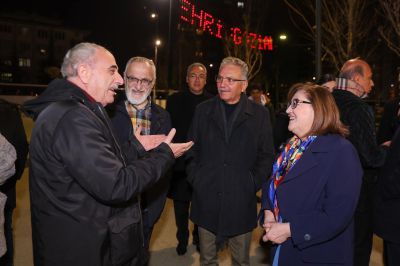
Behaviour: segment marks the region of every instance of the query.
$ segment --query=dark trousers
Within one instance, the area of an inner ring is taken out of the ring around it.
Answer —
[[[14,209],[5,207],[4,212],[4,219],[5,217],[4,224],[4,230],[6,242],[7,251],[0,259],[0,265],[3,266],[12,266],[13,264],[13,257],[14,253],[13,248],[13,239],[12,218],[13,210]]]
[[[369,180],[365,182],[365,178],[362,183],[358,204],[355,212],[354,219],[354,266],[369,266],[370,257],[372,248],[373,240],[373,218],[374,192],[376,183]]]
[[[188,245],[189,233],[189,215],[190,201],[187,201],[173,200],[174,206],[175,219],[176,221],[177,231],[176,235],[178,242],[178,244],[185,247]],[[193,241],[196,245],[198,242],[198,230],[197,225],[194,225],[194,228],[192,233],[193,235]]]
[[[384,241],[384,265],[387,266],[396,266],[400,265],[400,244],[391,242],[389,241]]]

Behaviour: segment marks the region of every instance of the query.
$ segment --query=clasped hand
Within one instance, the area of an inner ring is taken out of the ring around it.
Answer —
[[[169,134],[167,136],[163,135],[141,135],[141,131],[142,127],[138,126],[134,132],[135,136],[147,152],[148,151],[158,146],[163,142],[167,144],[171,149],[173,153],[175,158],[177,158],[181,156],[193,146],[193,142],[192,141],[184,143],[172,143],[172,140],[175,135],[176,131],[174,128],[170,130]]]
[[[263,237],[263,241],[265,242],[270,241],[276,244],[280,244],[284,242],[291,236],[290,225],[289,223],[281,223],[276,221],[274,215],[271,211],[265,209],[264,214],[264,219],[263,228],[265,229],[265,233]]]

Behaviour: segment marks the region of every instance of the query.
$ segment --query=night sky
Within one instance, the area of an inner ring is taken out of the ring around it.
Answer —
[[[51,18],[60,19],[63,25],[75,28],[88,30],[92,33],[87,41],[91,41],[96,42],[106,47],[112,51],[120,65],[132,56],[140,55],[152,58],[154,52],[154,43],[156,27],[155,22],[150,20],[149,14],[156,11],[159,15],[158,34],[165,43],[167,39],[169,0],[116,0],[112,1],[96,0],[85,0],[52,1],[46,0],[39,1],[23,0],[12,0],[2,4],[4,8],[3,12],[19,12],[32,13]],[[286,31],[290,24],[287,16],[281,16],[283,8],[282,3],[275,3],[270,5],[270,12],[266,12],[267,17],[266,21],[268,32],[261,33],[264,35],[278,34],[278,31]],[[210,13],[217,17],[223,16],[223,12],[216,3],[215,10],[209,10]],[[174,7],[173,16],[177,16],[178,0],[174,0]],[[191,1],[200,7],[203,1],[198,1],[193,0]],[[56,7],[55,3],[64,5],[61,7]],[[275,18],[279,17],[279,21]],[[176,24],[171,26],[176,27]]]

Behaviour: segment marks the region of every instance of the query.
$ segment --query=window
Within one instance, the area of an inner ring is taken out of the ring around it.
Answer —
[[[54,35],[55,40],[64,40],[65,38],[65,34],[64,32],[56,31],[54,34]]]
[[[48,32],[44,30],[38,30],[37,34],[39,38],[44,39],[48,39]]]
[[[0,24],[0,32],[10,33],[12,32],[12,28],[11,25],[7,24]]]
[[[13,81],[12,78],[12,73],[4,72],[0,72],[0,81],[8,82],[12,82]]]
[[[21,67],[30,67],[31,65],[30,59],[28,58],[19,58],[18,61],[18,65]]]

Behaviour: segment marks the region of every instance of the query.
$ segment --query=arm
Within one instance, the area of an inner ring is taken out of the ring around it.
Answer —
[[[0,185],[4,183],[7,179],[14,175],[15,171],[16,152],[14,148],[1,133],[0,135]]]
[[[174,161],[173,154],[167,144],[163,143],[148,154],[145,158],[127,162],[125,166],[120,155],[104,132],[104,124],[87,110],[77,108],[66,114],[56,131],[54,136],[52,150],[58,161],[62,162],[67,173],[89,193],[94,197],[107,204],[115,204],[125,202],[143,191],[146,187],[155,182],[164,175],[167,169]]]

